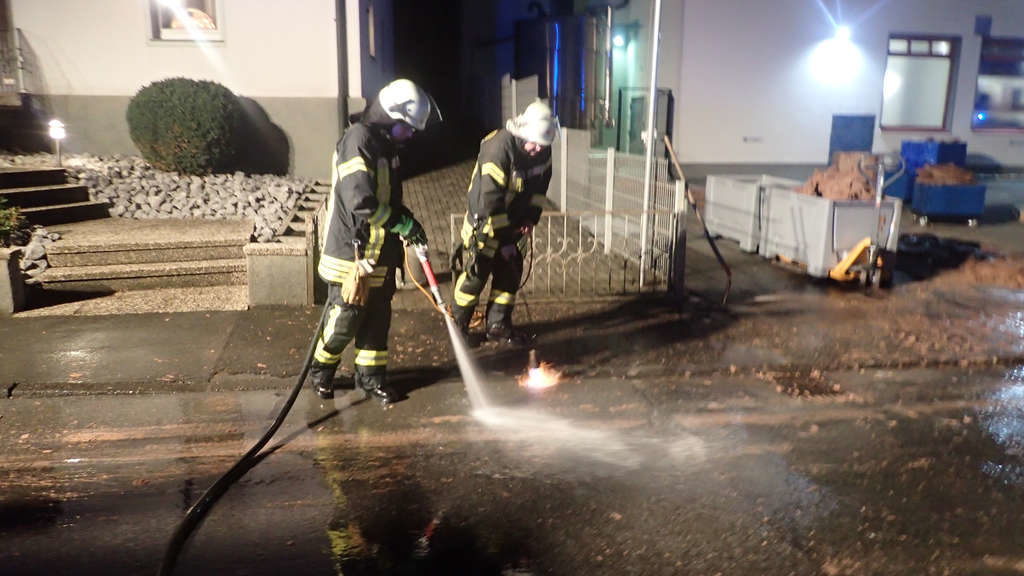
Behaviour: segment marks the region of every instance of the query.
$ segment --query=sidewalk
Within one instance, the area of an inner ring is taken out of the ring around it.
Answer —
[[[883,367],[900,368],[943,365],[986,366],[1024,362],[1019,293],[933,289],[923,284],[900,287],[887,296],[872,297],[853,291],[808,288],[802,292],[781,291],[747,300],[726,311],[694,301],[682,312],[660,298],[579,302],[570,307],[558,302],[517,306],[517,324],[538,336],[533,345],[542,361],[551,362],[571,380],[604,377],[634,379],[672,376],[682,382],[720,374],[752,374],[771,383],[781,377],[823,378],[830,371]],[[26,318],[0,321],[0,385],[18,395],[93,392],[149,392],[287,388],[300,371],[320,311],[312,308],[271,307],[240,311]],[[457,374],[447,332],[437,312],[422,305],[409,306],[398,300],[391,329],[391,372],[436,377]],[[484,345],[473,351],[485,371],[517,376],[525,370],[528,351]],[[351,347],[341,361],[344,371],[351,365]],[[424,299],[417,291],[407,297]]]

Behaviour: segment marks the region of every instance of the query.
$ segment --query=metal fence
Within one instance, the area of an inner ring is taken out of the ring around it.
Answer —
[[[684,254],[685,212],[649,211],[646,216],[659,219],[665,229],[678,237],[678,241],[660,243],[654,252],[641,283],[639,234],[644,213],[640,211],[617,210],[613,211],[545,212],[527,240],[524,252],[524,269],[521,292],[530,295],[566,297],[610,296],[681,289]],[[461,230],[463,214],[451,214],[450,239],[454,243]]]
[[[688,212],[684,180],[672,180],[667,160],[656,158],[652,190],[646,212],[643,205],[644,157],[614,151],[591,149],[589,132],[564,129],[553,155],[553,176],[548,196],[562,211],[555,213],[546,212],[532,234],[533,249],[526,254],[533,257],[532,272],[523,288],[526,293],[563,296],[608,295],[667,290],[682,291],[685,256],[685,225]],[[452,214],[450,226],[452,242],[461,229],[462,215]]]
[[[675,226],[686,222],[676,216],[686,213],[685,181],[673,179],[667,159],[655,158],[651,192],[644,217],[644,180],[645,160],[643,156],[621,153],[614,149],[596,150],[590,148],[590,135],[587,131],[564,130],[553,154],[554,177],[548,195],[565,213],[603,213],[603,218],[582,220],[584,227],[601,240],[605,254],[613,252],[637,260],[640,286],[655,281],[666,268],[667,260],[678,251],[675,244],[680,241]],[[682,282],[682,270],[677,270],[676,284]]]

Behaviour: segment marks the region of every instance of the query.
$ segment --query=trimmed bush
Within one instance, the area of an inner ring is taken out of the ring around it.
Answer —
[[[185,78],[172,78],[153,83],[142,88],[132,99],[126,112],[131,138],[146,160],[157,168],[181,173],[201,175],[210,173],[231,171],[237,156],[237,147],[242,111],[239,101],[229,89],[215,82],[190,80]]]
[[[0,247],[5,247],[10,246],[12,237],[22,230],[25,223],[17,207],[7,207],[4,199],[0,197]]]

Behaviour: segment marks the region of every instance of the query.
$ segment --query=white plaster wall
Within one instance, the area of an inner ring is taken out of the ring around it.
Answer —
[[[168,77],[178,76],[219,81],[240,95],[255,97],[337,97],[337,49],[334,0],[223,0],[224,42],[203,43],[151,41],[148,4],[145,0],[10,0],[14,24],[22,29],[38,60],[46,90],[50,94],[85,95],[132,95],[145,84]]]
[[[678,149],[684,161],[707,163],[823,163],[826,159],[832,114],[872,114],[879,118],[888,34],[898,32],[960,36],[962,43],[954,93],[954,111],[951,131],[943,133],[876,132],[875,150],[896,150],[904,138],[934,136],[966,140],[970,154],[983,154],[1005,164],[1024,165],[1024,134],[974,133],[970,126],[981,40],[974,34],[975,14],[990,14],[993,18],[993,36],[1024,36],[1024,2],[1004,0],[842,0],[842,19],[852,27],[852,40],[861,53],[861,64],[858,71],[848,74],[845,82],[829,85],[816,80],[808,60],[816,45],[834,35],[834,28],[816,0],[665,0],[685,3],[675,25],[666,10],[662,30],[664,47],[675,41],[681,48],[681,54],[664,49],[664,70],[678,69],[675,131]],[[823,0],[822,4],[836,14],[836,1]],[[682,33],[681,41],[668,37]]]

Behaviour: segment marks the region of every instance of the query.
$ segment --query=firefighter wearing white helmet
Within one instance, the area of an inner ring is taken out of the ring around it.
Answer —
[[[423,228],[403,202],[402,187],[398,171],[398,153],[401,146],[427,125],[432,116],[441,117],[428,94],[409,80],[395,80],[380,91],[377,98],[345,131],[334,152],[332,160],[332,187],[328,205],[324,243],[318,265],[318,275],[328,283],[328,309],[323,332],[319,335],[310,374],[315,390],[321,398],[333,398],[333,379],[343,351],[351,341],[355,341],[355,383],[387,405],[395,396],[386,383],[391,303],[395,288],[395,271],[403,261],[402,238],[411,244],[425,244],[427,239]]]
[[[464,219],[460,241],[453,246],[452,270],[461,269],[455,283],[452,312],[456,323],[462,332],[468,335],[470,320],[488,278],[492,279],[486,314],[486,338],[493,341],[520,343],[527,339],[512,328],[512,314],[523,271],[523,244],[540,218],[552,172],[550,147],[559,132],[558,122],[547,104],[539,100],[530,104],[523,113],[507,122],[505,129],[494,131],[483,139],[468,191],[468,209]]]

